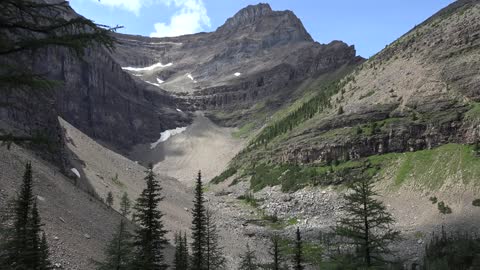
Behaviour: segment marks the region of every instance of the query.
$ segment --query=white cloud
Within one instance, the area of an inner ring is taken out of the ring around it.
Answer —
[[[210,26],[210,18],[208,17],[206,8],[202,0],[167,0],[166,4],[168,5],[173,4],[181,9],[171,17],[169,23],[156,23],[154,26],[156,31],[150,34],[151,37],[157,37],[178,36],[186,34],[190,34],[202,31],[204,26]]]
[[[100,4],[112,7],[117,7],[134,13],[138,16],[142,7],[145,6],[152,4],[155,0],[99,0],[101,1],[95,0],[91,0]]]

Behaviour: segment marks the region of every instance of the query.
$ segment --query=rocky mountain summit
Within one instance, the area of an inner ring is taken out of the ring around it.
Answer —
[[[343,66],[355,63],[362,60],[356,56],[355,48],[339,41],[335,41],[325,45],[314,42],[303,26],[300,20],[290,11],[273,11],[267,3],[245,7],[214,32],[196,34],[170,38],[151,38],[127,35],[116,35],[121,42],[113,57],[136,78],[157,86],[159,91],[164,90],[181,95],[187,102],[185,110],[200,109],[212,109],[226,107],[250,106],[261,99],[292,91],[292,86],[309,76],[331,72]]]

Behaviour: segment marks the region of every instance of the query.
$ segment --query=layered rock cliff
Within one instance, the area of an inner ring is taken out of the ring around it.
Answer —
[[[31,72],[59,82],[54,88],[48,90],[39,88],[25,89],[3,88],[0,97],[1,130],[3,134],[11,133],[28,136],[39,134],[49,142],[48,147],[34,146],[43,149],[39,152],[51,151],[46,156],[64,167],[67,158],[64,150],[63,133],[58,122],[58,117],[61,117],[95,139],[121,152],[125,152],[132,146],[139,143],[153,142],[157,140],[161,131],[189,123],[189,116],[177,111],[175,100],[166,93],[157,91],[154,87],[143,82],[134,81],[114,60],[105,48],[98,46],[88,47],[80,58],[75,52],[56,46],[3,56],[1,61],[5,67],[13,63]],[[66,6],[63,16],[70,19],[79,16],[70,8]]]
[[[271,97],[281,93],[292,92],[295,84],[312,75],[332,72],[343,66],[362,61],[356,55],[355,48],[340,41],[335,41],[328,44],[321,44],[314,42],[303,26],[300,20],[290,11],[273,11],[268,4],[260,4],[242,9],[214,32],[197,34],[171,38],[149,38],[137,36],[117,35],[122,43],[113,55],[120,64],[138,79],[155,85],[160,89],[178,94],[191,105],[183,109],[200,109],[205,110],[232,107],[250,106],[265,97]]]

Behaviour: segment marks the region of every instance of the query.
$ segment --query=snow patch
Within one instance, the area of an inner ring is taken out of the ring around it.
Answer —
[[[158,140],[150,145],[150,149],[154,149],[159,143],[167,141],[169,138],[173,136],[181,133],[185,131],[187,127],[177,127],[177,128],[169,130],[164,131],[159,134],[161,135],[159,139],[160,140]]]
[[[156,83],[148,82],[150,81],[144,81],[147,83],[155,86],[160,87],[160,84]]]
[[[242,74],[239,72],[237,72],[233,74],[237,77],[238,77]]]
[[[175,109],[179,112],[181,112],[183,111],[177,108]]]
[[[81,178],[81,176],[79,172],[76,168],[71,168],[71,171],[75,174],[77,178]]]
[[[164,65],[160,62],[153,65],[146,67],[140,67],[142,68],[136,67],[122,67],[123,70],[135,71],[140,72],[145,71],[149,71],[153,70],[157,68],[161,68],[168,67],[173,65],[173,63],[169,63],[165,65]]]
[[[158,78],[156,79],[159,84],[162,84],[164,81]]]
[[[186,74],[186,75],[190,80],[195,81],[193,76],[189,73]]]

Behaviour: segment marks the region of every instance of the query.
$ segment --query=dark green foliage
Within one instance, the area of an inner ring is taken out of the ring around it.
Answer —
[[[434,197],[430,197],[429,200],[433,203],[431,204],[436,204],[438,201],[437,197],[433,196]]]
[[[105,200],[106,204],[110,207],[112,207],[114,200],[113,194],[110,190],[107,194],[107,196]]]
[[[439,213],[446,214],[451,214],[452,212],[451,208],[442,201],[440,201],[441,202],[438,202],[437,206],[439,211],[441,212]]]
[[[234,167],[229,167],[228,169],[224,171],[219,175],[215,177],[210,181],[215,184],[216,184],[220,183],[224,181],[230,177],[236,174],[237,173],[237,169]]]
[[[480,207],[480,199],[476,199],[472,201],[472,205],[475,206]]]
[[[266,270],[267,269],[275,270],[288,269],[285,265],[283,254],[280,244],[280,237],[276,234],[271,237],[271,245],[269,253],[271,257],[271,263],[267,266]]]
[[[130,213],[131,202],[129,198],[127,193],[125,191],[124,194],[122,196],[120,203],[120,213],[125,217],[127,217]]]
[[[359,126],[357,126],[356,129],[356,134],[359,135],[363,133],[363,131],[361,127]]]
[[[259,265],[258,265],[256,256],[255,255],[255,251],[251,250],[249,244],[247,243],[246,249],[247,248],[246,252],[242,255],[241,256],[241,261],[238,270],[255,270],[259,269]]]
[[[480,143],[478,142],[477,141],[474,145],[473,150],[475,154],[477,157],[480,156]]]
[[[274,138],[291,130],[303,122],[313,117],[313,116],[327,108],[331,108],[330,98],[346,85],[354,77],[349,76],[342,80],[334,81],[322,87],[319,90],[317,95],[303,104],[297,109],[292,112],[285,117],[262,130],[262,132],[250,143],[249,147],[255,147],[268,144]]]
[[[286,192],[295,191],[309,185],[315,186],[322,185],[338,184],[349,181],[352,178],[364,174],[370,178],[379,171],[380,167],[378,164],[369,164],[365,162],[352,161],[348,162],[340,162],[337,160],[337,166],[317,165],[305,165],[303,166],[291,164],[267,164],[261,163],[247,170],[251,176],[250,183],[250,188],[254,191],[258,191],[268,186],[281,185],[282,191]]]
[[[40,261],[38,270],[48,270],[53,269],[53,267],[50,261],[49,256],[50,258],[50,253],[47,241],[46,236],[44,232],[42,232],[41,243],[40,241],[39,249],[40,257],[39,255]]]
[[[152,169],[151,163],[146,172],[145,182],[146,180],[146,187],[142,192],[136,202],[135,208],[136,220],[140,226],[136,231],[133,244],[135,251],[135,257],[133,262],[134,268],[139,269],[149,270],[166,269],[166,267],[163,251],[168,242],[165,237],[166,231],[162,219],[163,215],[158,207],[163,198],[161,194],[162,189],[159,184]]]
[[[112,240],[108,244],[105,250],[106,258],[103,263],[97,263],[97,270],[124,270],[129,269],[132,261],[132,246],[131,240],[132,236],[128,231],[126,227],[125,221],[122,219],[117,230],[113,236]]]
[[[295,251],[294,258],[293,262],[294,270],[303,270],[304,268],[304,264],[303,266],[304,261],[303,254],[303,242],[301,236],[300,230],[297,226],[296,234],[295,245]]]
[[[19,193],[11,208],[7,210],[5,224],[7,228],[2,229],[8,234],[1,237],[0,256],[0,265],[2,269],[27,269],[42,270],[51,269],[51,264],[48,257],[49,256],[48,247],[45,236],[41,229],[42,226],[36,202],[34,198],[33,189],[32,167],[30,163],[27,163],[25,169],[23,180]]]
[[[339,236],[347,240],[346,244],[351,246],[356,258],[360,259],[360,263],[366,267],[370,267],[379,264],[383,263],[382,255],[390,253],[388,245],[399,239],[399,232],[391,228],[394,221],[392,215],[388,213],[382,202],[374,198],[379,195],[373,189],[373,182],[370,180],[361,180],[350,185],[351,192],[344,195],[345,203],[342,209],[345,216],[338,221],[334,232]]]
[[[183,233],[176,233],[175,236],[175,250],[174,261],[174,265],[173,265],[175,270],[188,270],[189,268],[189,259],[190,261],[188,250],[188,246],[187,242],[186,233],[182,234]]]
[[[246,191],[244,195],[239,196],[237,199],[242,200],[246,201],[245,202],[253,207],[257,207],[258,205],[257,201],[253,192],[251,191]]]
[[[196,182],[194,204],[192,211],[192,251],[192,270],[201,270],[206,269],[205,262],[206,255],[205,252],[205,248],[207,241],[207,216],[205,206],[205,200],[203,192],[203,186],[201,178],[201,173],[199,170]]]
[[[441,235],[433,234],[430,242],[426,245],[424,259],[424,270],[446,270],[453,269],[457,270],[480,269],[480,240],[477,236],[473,236],[467,233],[461,234],[462,233],[448,235],[442,227]]]
[[[219,241],[219,237],[217,227],[213,213],[207,209],[206,214],[206,234],[205,257],[205,268],[208,270],[217,270],[224,269],[225,267],[226,260],[223,253],[223,247],[221,247]]]

